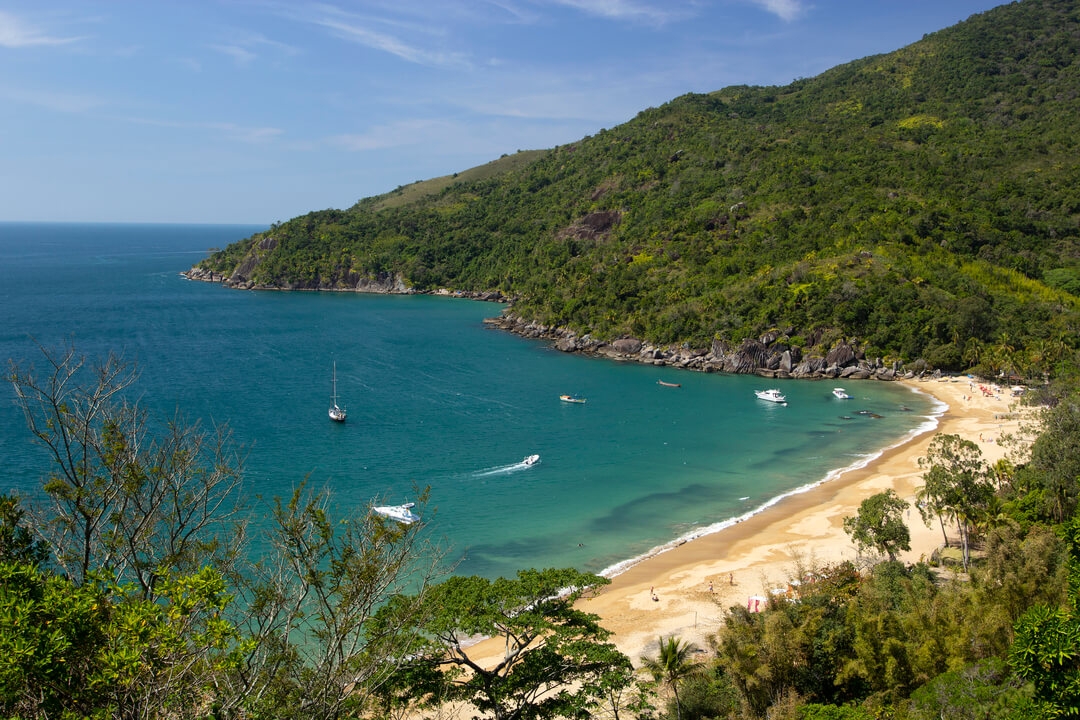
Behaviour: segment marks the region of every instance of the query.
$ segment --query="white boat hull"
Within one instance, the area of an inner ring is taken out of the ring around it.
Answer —
[[[786,404],[786,399],[784,395],[779,392],[781,391],[774,389],[768,389],[770,390],[758,391],[754,391],[757,398],[761,400],[782,404]]]
[[[380,506],[372,508],[372,512],[400,523],[408,525],[420,520],[420,517],[410,510],[414,507],[414,503],[407,503],[399,506]]]

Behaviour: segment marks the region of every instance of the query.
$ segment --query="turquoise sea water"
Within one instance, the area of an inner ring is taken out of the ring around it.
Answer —
[[[495,577],[526,567],[573,566],[599,572],[684,536],[721,525],[896,443],[933,413],[931,401],[896,384],[848,381],[853,401],[832,398],[833,382],[769,381],[754,377],[692,373],[562,354],[544,344],[483,327],[481,319],[498,314],[502,305],[439,297],[237,291],[186,280],[178,275],[207,253],[262,228],[233,226],[0,224],[0,359],[42,365],[32,338],[51,348],[69,339],[88,357],[121,350],[141,368],[137,389],[146,405],[164,418],[179,410],[192,419],[228,423],[247,454],[245,487],[266,498],[287,493],[306,476],[332,487],[341,506],[364,506],[376,498],[390,505],[411,500],[413,484],[431,487],[432,530],[464,557],[458,571]],[[7,471],[2,488],[32,495],[48,467],[45,456],[31,442],[9,386],[0,403],[0,453]],[[331,366],[336,360],[339,401],[348,408],[349,421],[341,426],[328,420]],[[789,398],[787,407],[758,401],[752,391],[778,385]],[[559,402],[563,392],[587,397],[584,406]],[[522,469],[520,459],[540,453],[540,464]],[[661,387],[658,379],[682,383],[682,388]],[[858,409],[874,411],[881,419],[855,414]]]

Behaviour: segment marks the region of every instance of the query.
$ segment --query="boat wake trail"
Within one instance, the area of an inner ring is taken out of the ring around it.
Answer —
[[[484,469],[473,473],[473,477],[482,477],[512,473],[523,470],[528,469],[531,465],[523,461],[520,461],[512,464]]]

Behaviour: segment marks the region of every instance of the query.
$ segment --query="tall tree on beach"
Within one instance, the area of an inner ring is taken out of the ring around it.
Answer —
[[[901,516],[909,504],[900,498],[890,489],[867,498],[861,503],[856,516],[844,518],[844,529],[861,550],[872,548],[888,556],[890,561],[896,561],[896,552],[910,550],[910,533]]]
[[[920,514],[928,527],[934,515],[938,518],[947,545],[948,539],[945,533],[944,519],[948,518],[956,522],[963,549],[963,562],[966,570],[969,560],[969,538],[970,530],[981,514],[993,492],[991,474],[984,461],[978,445],[955,434],[943,434],[934,437],[928,448],[927,455],[919,460],[920,466],[929,468],[923,476],[924,484],[917,494]]]

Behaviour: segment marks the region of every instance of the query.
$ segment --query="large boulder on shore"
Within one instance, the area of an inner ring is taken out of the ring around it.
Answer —
[[[641,340],[631,337],[614,340],[611,344],[614,349],[623,354],[630,355],[637,355],[641,351],[643,344]]]
[[[856,353],[852,347],[844,343],[840,343],[827,353],[825,359],[827,365],[835,365],[839,367],[845,367],[853,362],[856,358]]]
[[[825,359],[819,356],[810,356],[803,359],[794,369],[791,373],[796,377],[808,377],[817,375],[826,368],[826,364]]]
[[[725,372],[749,374],[766,367],[767,351],[764,345],[756,339],[746,339],[735,351],[725,356],[723,366]]]
[[[575,338],[571,337],[563,338],[557,341],[554,346],[558,350],[565,352],[574,352],[578,350],[578,345]]]
[[[793,361],[791,351],[785,350],[780,357],[779,369],[785,373],[791,373],[793,369]]]

